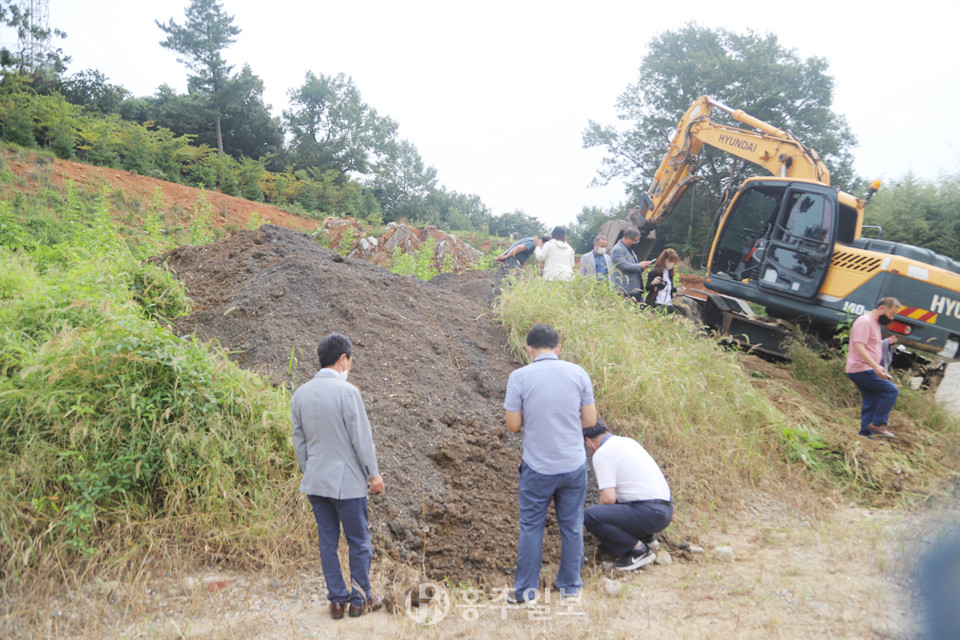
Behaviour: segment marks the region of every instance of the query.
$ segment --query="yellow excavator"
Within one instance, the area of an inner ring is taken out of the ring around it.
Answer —
[[[934,387],[943,375],[945,360],[956,359],[960,350],[960,262],[916,246],[863,237],[865,206],[881,184],[874,182],[865,198],[858,198],[830,186],[830,173],[818,154],[789,133],[704,95],[685,111],[669,149],[640,205],[629,211],[628,220],[650,238],[654,229],[673,211],[684,192],[701,178],[695,175],[698,155],[705,144],[764,167],[772,176],[747,179],[723,198],[708,243],[705,283],[707,298],[699,315],[706,324],[762,352],[783,356],[785,338],[792,334],[790,323],[798,322],[818,330],[831,330],[874,308],[879,297],[894,296],[903,304],[895,320],[885,327],[885,333],[897,336],[909,364],[925,363],[925,382]],[[718,123],[710,116],[716,108],[749,128]],[[776,321],[756,317],[742,300],[763,306]],[[644,260],[653,243],[649,239],[635,245]]]

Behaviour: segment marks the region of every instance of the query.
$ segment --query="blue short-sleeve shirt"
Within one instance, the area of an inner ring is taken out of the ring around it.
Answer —
[[[522,245],[526,247],[526,250],[508,258],[503,263],[509,267],[522,267],[533,253],[536,246],[533,237],[526,237],[519,240],[509,247],[507,251],[510,251]]]
[[[560,359],[552,353],[539,355],[534,362],[512,372],[508,379],[504,410],[523,413],[523,461],[538,473],[552,475],[572,472],[584,464],[586,459],[580,412],[581,406],[594,403],[592,383],[586,371],[578,365]]]

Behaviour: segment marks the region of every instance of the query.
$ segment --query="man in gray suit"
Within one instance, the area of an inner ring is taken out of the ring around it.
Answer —
[[[624,295],[631,297],[637,302],[643,302],[643,271],[652,264],[650,260],[639,261],[631,248],[640,240],[640,233],[638,229],[632,228],[624,231],[623,236],[615,245],[611,253],[614,270],[614,280],[617,287]]]
[[[612,283],[614,279],[614,274],[612,260],[610,256],[607,252],[607,239],[602,236],[597,236],[593,242],[593,250],[584,254],[581,258],[579,265],[579,273],[583,276],[593,276],[600,280],[607,280]]]
[[[331,614],[334,619],[341,619],[349,599],[349,616],[354,617],[382,608],[382,598],[372,595],[369,576],[372,552],[368,526],[367,490],[372,494],[384,493],[384,482],[378,471],[376,453],[371,430],[359,390],[347,381],[353,358],[353,345],[346,336],[334,332],[320,342],[317,350],[321,369],[312,379],[297,389],[292,398],[293,443],[303,477],[300,486],[310,501],[317,524],[322,568],[328,589]],[[337,552],[341,525],[349,547],[349,561],[352,589],[348,590],[343,577]]]

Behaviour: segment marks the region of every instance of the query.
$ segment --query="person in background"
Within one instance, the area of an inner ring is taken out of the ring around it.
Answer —
[[[673,298],[676,290],[674,284],[674,269],[679,261],[679,255],[671,248],[665,248],[658,257],[647,278],[647,294],[645,302],[650,305],[671,308],[673,303]]]
[[[536,247],[550,240],[550,236],[536,237],[532,236],[523,238],[516,242],[501,254],[495,258],[496,261],[501,262],[508,268],[522,268],[533,253]]]
[[[623,295],[631,297],[637,302],[643,302],[643,271],[650,265],[651,261],[638,261],[631,248],[638,242],[641,236],[639,230],[632,228],[623,232],[623,236],[614,246],[611,253],[612,262],[614,269],[614,281],[617,287]]]
[[[883,344],[881,328],[893,320],[901,306],[899,301],[891,296],[879,299],[875,309],[858,317],[851,326],[848,351],[845,370],[848,377],[858,388],[862,397],[860,436],[871,437],[877,435],[892,438],[896,436],[887,428],[889,414],[897,399],[900,390],[890,380],[890,374],[882,364]]]
[[[560,346],[559,333],[549,325],[537,324],[527,332],[526,346],[532,362],[512,372],[508,379],[504,404],[506,425],[511,433],[524,432],[518,491],[519,515],[519,536],[514,591],[507,594],[507,601],[516,604],[536,600],[541,577],[543,535],[549,505],[553,502],[562,541],[561,553],[556,582],[563,598],[577,598],[582,587],[583,541],[583,509],[587,487],[587,465],[583,442],[583,428],[596,424],[596,411],[592,383],[586,371],[578,365],[559,359]]]
[[[550,281],[568,281],[574,279],[575,253],[573,249],[566,241],[565,229],[557,225],[551,233],[551,240],[545,243],[538,243],[535,252],[538,261],[543,263],[543,279]]]
[[[593,249],[582,256],[579,265],[579,273],[583,276],[594,276],[599,280],[606,280],[613,283],[613,268],[612,259],[607,252],[607,238],[598,235],[593,242]]]
[[[381,596],[372,595],[369,574],[373,550],[369,536],[367,492],[373,494],[385,492],[383,478],[379,473],[371,429],[359,390],[347,381],[353,360],[353,345],[346,336],[333,332],[319,343],[317,352],[321,369],[314,377],[296,390],[292,398],[292,440],[302,478],[299,489],[306,494],[311,504],[317,525],[322,569],[327,587],[331,614],[334,619],[342,619],[349,600],[349,616],[354,617],[382,608]],[[341,526],[348,545],[351,589],[347,588],[342,574],[338,552]]]
[[[634,439],[610,434],[604,421],[598,418],[595,426],[582,429],[587,448],[593,452],[592,462],[600,493],[599,504],[584,509],[584,525],[608,551],[617,556],[614,566],[623,571],[635,570],[654,561],[655,554],[651,547],[655,544],[654,535],[667,527],[672,519],[673,509],[670,489],[658,465],[645,449]]]

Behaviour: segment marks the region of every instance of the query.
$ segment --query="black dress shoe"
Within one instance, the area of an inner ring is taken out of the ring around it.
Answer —
[[[358,617],[366,613],[376,611],[383,607],[383,603],[382,598],[377,595],[373,595],[366,601],[362,607],[358,607],[352,604],[349,606],[349,613],[350,617]]]
[[[332,618],[338,620],[344,618],[345,603],[337,602],[331,602],[330,606],[330,610]]]

